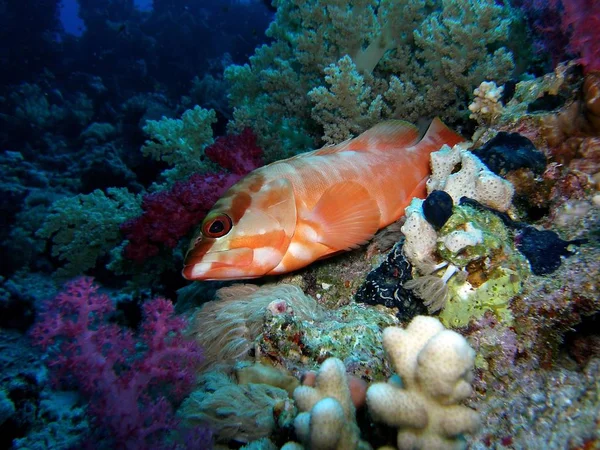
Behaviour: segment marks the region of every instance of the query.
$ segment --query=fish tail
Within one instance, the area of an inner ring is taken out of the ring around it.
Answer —
[[[442,145],[446,144],[451,147],[466,140],[462,136],[452,130],[448,127],[437,117],[433,119],[433,120],[424,136],[418,145],[437,146],[437,147],[434,151],[439,149]]]

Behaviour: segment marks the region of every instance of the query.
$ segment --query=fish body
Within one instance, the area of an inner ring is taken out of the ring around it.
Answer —
[[[193,239],[184,262],[183,277],[192,280],[246,279],[294,271],[320,259],[365,243],[380,229],[399,219],[412,198],[425,196],[425,183],[429,173],[429,154],[446,144],[451,146],[465,139],[448,128],[439,119],[435,119],[421,140],[418,129],[409,123],[396,120],[380,123],[354,139],[272,163],[253,171],[233,186],[216,202]]]

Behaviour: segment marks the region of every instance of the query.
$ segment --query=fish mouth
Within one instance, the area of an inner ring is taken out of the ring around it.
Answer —
[[[225,279],[232,277],[239,278],[243,275],[243,271],[249,267],[253,261],[254,251],[250,248],[239,248],[219,251],[195,252],[194,249],[188,252],[185,259],[182,274],[186,279],[191,280]]]

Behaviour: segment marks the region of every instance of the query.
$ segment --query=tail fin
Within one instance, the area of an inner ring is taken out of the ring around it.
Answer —
[[[425,145],[434,145],[438,147],[436,150],[445,144],[449,145],[451,147],[461,142],[465,142],[465,139],[457,133],[448,128],[437,116],[433,120],[424,136],[418,145],[424,144]]]

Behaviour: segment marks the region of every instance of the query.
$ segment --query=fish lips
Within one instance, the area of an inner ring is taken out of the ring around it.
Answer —
[[[254,250],[250,248],[244,248],[230,249],[219,251],[203,251],[197,248],[193,248],[186,256],[182,273],[184,277],[189,280],[228,279],[238,279],[243,277],[243,273],[237,271],[236,269],[242,271],[253,263],[254,257]],[[231,275],[226,275],[229,271]]]

